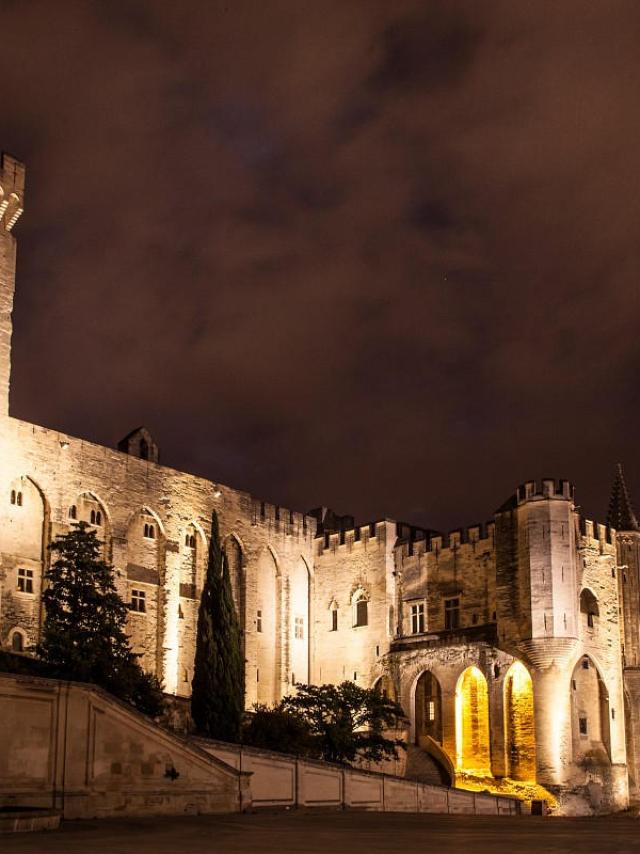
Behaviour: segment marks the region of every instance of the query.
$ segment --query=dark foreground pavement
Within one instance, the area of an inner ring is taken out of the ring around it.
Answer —
[[[301,852],[312,854],[464,854],[526,854],[534,852],[593,854],[640,854],[640,822],[635,818],[617,817],[575,819],[524,817],[441,816],[352,812],[286,812],[237,816],[209,816],[149,819],[112,819],[66,823],[60,831],[0,836],[0,851],[4,854],[23,852],[74,854],[193,854],[208,852],[215,854],[259,854]]]

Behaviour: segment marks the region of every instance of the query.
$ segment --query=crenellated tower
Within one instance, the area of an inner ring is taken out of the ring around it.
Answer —
[[[11,359],[12,314],[15,285],[16,243],[12,231],[23,210],[24,201],[25,171],[24,165],[8,154],[2,153],[0,157],[0,417],[8,417],[9,407],[9,394]]]

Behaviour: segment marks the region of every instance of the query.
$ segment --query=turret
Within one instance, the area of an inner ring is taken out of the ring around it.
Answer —
[[[24,198],[25,172],[24,165],[9,155],[2,153],[0,157],[0,418],[8,416],[9,406],[9,392],[11,357],[12,316],[15,281],[16,243],[12,231],[23,210]]]
[[[519,487],[514,495],[496,514],[496,577],[497,620],[500,641],[517,648],[535,663],[538,654],[562,655],[561,649],[571,650],[577,635],[578,608],[576,594],[577,580],[575,526],[572,483],[565,480],[544,479],[539,483],[529,481]]]

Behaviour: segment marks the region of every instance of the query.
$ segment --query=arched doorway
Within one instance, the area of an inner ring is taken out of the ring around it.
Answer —
[[[573,751],[575,761],[579,762],[586,759],[593,763],[606,765],[610,763],[610,717],[608,691],[592,659],[586,655],[580,658],[574,669],[571,682]]]
[[[505,732],[507,760],[507,775],[516,780],[536,781],[536,759],[533,690],[533,683],[528,670],[521,662],[515,661],[510,667],[505,679],[504,688]]]
[[[456,762],[457,770],[477,776],[491,776],[489,729],[488,691],[485,677],[476,666],[470,666],[460,676],[457,683],[455,700],[456,712]]]
[[[424,671],[420,676],[416,684],[414,705],[415,719],[415,741],[417,745],[422,746],[421,742],[425,737],[429,737],[441,744],[442,740],[442,706],[440,685],[436,677],[429,671]]]
[[[258,703],[271,705],[279,700],[278,681],[278,652],[277,632],[279,624],[277,570],[274,558],[270,550],[265,549],[260,556],[257,569],[257,588],[255,626],[257,642],[256,647],[256,695]]]

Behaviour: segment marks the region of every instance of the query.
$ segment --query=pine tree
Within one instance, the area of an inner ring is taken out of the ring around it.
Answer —
[[[50,546],[50,551],[58,556],[44,575],[48,585],[43,594],[45,617],[41,642],[38,647],[38,655],[47,662],[53,673],[61,677],[98,684],[147,713],[156,715],[162,712],[162,695],[160,686],[156,678],[143,672],[130,648],[126,630],[127,608],[116,590],[112,567],[101,558],[99,541],[94,530],[84,522],[79,522],[70,532],[58,536]]]
[[[191,705],[192,715],[197,731],[207,737],[234,742],[239,741],[244,705],[244,662],[242,651],[240,626],[234,604],[227,562],[220,546],[217,513],[212,513],[210,545],[207,572],[199,608],[194,672]]]

